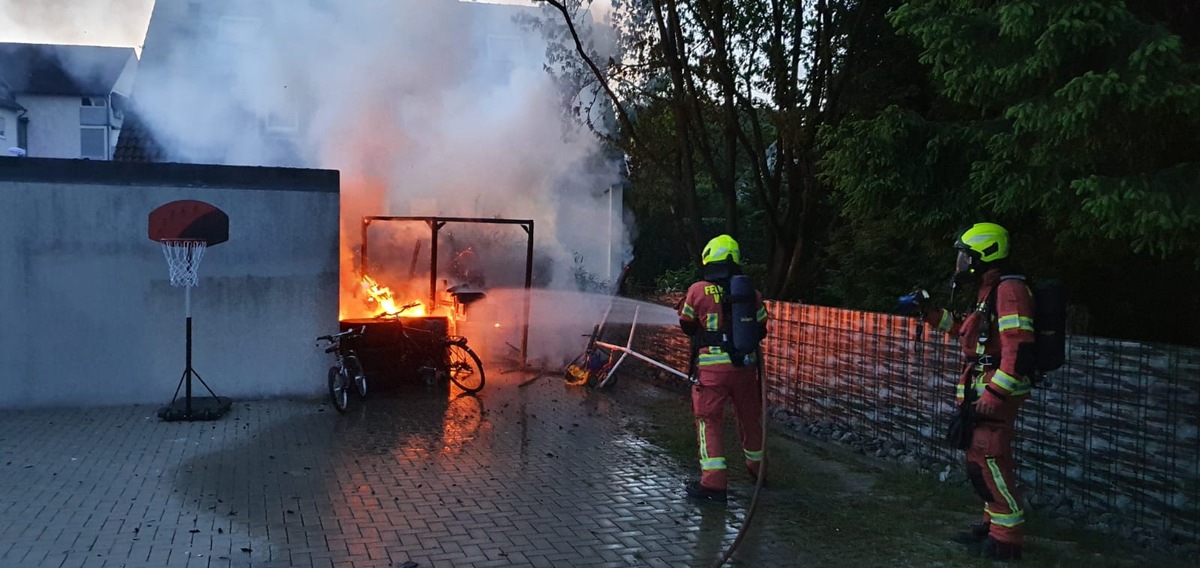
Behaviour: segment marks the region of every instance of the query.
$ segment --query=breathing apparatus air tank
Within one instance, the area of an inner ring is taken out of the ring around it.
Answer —
[[[735,350],[742,354],[750,354],[756,351],[760,338],[760,326],[757,320],[757,314],[756,303],[757,295],[750,277],[740,274],[732,276],[730,280],[731,326],[732,343]]]

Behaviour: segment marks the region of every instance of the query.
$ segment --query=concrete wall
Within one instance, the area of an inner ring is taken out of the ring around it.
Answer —
[[[196,199],[215,204],[230,216],[230,240],[207,251],[200,266],[200,284],[192,290],[194,368],[218,395],[240,399],[289,395],[318,395],[323,391],[329,356],[313,345],[315,337],[338,329],[338,172],[263,168],[28,159],[0,159],[0,357],[0,408],[16,408],[170,402],[183,371],[185,351],[184,288],[171,287],[161,245],[147,239],[147,216],[155,207],[179,199]]]

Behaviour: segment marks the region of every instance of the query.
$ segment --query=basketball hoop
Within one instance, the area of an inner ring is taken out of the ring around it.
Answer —
[[[194,287],[198,285],[198,269],[207,246],[207,242],[203,240],[191,239],[167,239],[161,241],[161,246],[169,268],[170,282],[172,286]]]
[[[191,288],[198,286],[198,270],[206,248],[228,241],[228,215],[211,204],[193,200],[180,200],[162,205],[151,212],[148,219],[148,237],[160,244],[169,269],[170,284],[175,287],[184,287],[185,323],[185,368],[171,403],[159,409],[158,416],[164,420],[209,420],[219,418],[231,409],[231,400],[226,397],[218,397],[208,386],[192,366],[192,337]],[[200,381],[212,397],[193,397],[193,378]],[[185,398],[179,399],[179,389],[186,384]]]

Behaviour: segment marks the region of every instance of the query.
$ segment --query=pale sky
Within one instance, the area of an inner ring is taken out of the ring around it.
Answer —
[[[133,47],[140,51],[146,32],[154,0],[0,0],[0,42],[44,43]],[[531,4],[531,0],[486,0],[494,3],[517,4]]]
[[[0,42],[45,43],[134,47],[141,50],[154,0],[0,0]]]

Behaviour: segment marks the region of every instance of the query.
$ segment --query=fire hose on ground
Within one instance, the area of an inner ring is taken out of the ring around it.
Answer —
[[[589,365],[593,347],[600,347],[610,351],[609,361],[602,368],[604,375],[594,386],[602,389],[611,385],[616,370],[626,357],[630,356],[684,379],[694,386],[698,384],[697,378],[635,351],[632,346],[637,324],[640,307],[635,307],[631,321],[629,335],[624,346],[601,341],[598,338],[607,320],[612,307],[611,303],[591,335],[588,348],[582,358],[583,365]],[[730,559],[742,542],[754,516],[765,477],[767,458],[767,439],[768,429],[767,390],[766,377],[763,371],[761,351],[759,349],[757,370],[761,400],[762,454],[762,465],[759,469],[751,499],[746,511],[745,518],[732,543],[713,564],[713,568],[720,568]],[[582,379],[571,384],[583,384],[588,382],[586,370]],[[618,353],[622,354],[614,363],[611,359],[611,353]],[[565,373],[569,379],[572,375],[571,364]]]

